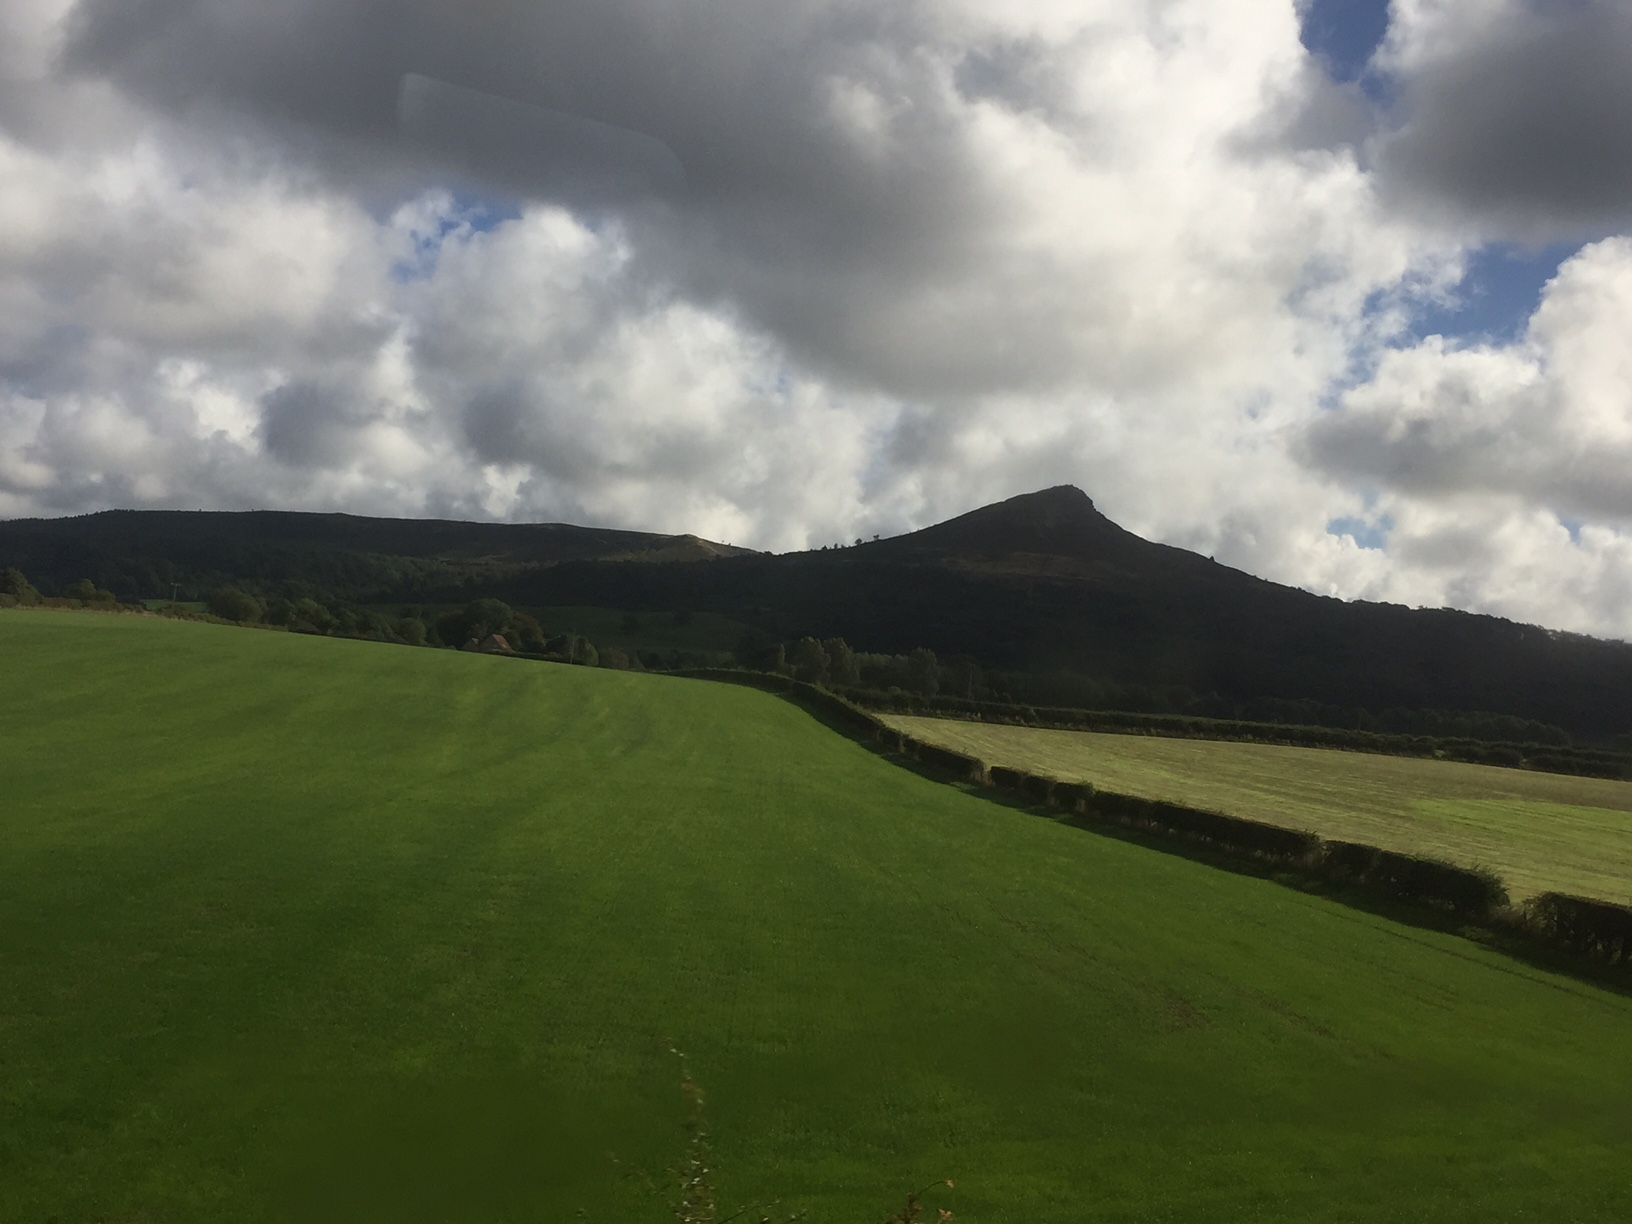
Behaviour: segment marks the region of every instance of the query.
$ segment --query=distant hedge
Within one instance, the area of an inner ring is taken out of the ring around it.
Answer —
[[[1327,727],[1198,717],[1026,705],[964,698],[846,689],[842,693],[855,704],[889,712],[935,716],[940,715],[1004,725],[1318,747],[1532,769],[1545,772],[1619,779],[1632,778],[1632,755],[1551,744],[1499,742],[1459,737],[1394,734]]]

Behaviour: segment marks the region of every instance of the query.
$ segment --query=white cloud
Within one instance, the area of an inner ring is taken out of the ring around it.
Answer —
[[[1626,632],[1607,595],[1627,570],[1618,484],[1620,246],[1605,244],[1566,269],[1522,345],[1502,351],[1386,347],[1398,318],[1377,304],[1446,280],[1472,236],[1391,208],[1345,120],[1329,122],[1335,89],[1301,48],[1291,0],[973,3],[759,5],[707,0],[678,23],[633,0],[492,9],[481,23],[432,3],[398,5],[386,40],[377,8],[354,0],[226,6],[81,0],[55,70],[49,5],[29,9],[35,101],[0,104],[0,514],[54,513],[112,505],[254,506],[571,520],[680,531],[780,549],[908,528],[1014,493],[1068,480],[1132,528],[1316,590],[1529,610],[1539,619]],[[508,201],[501,185],[560,180],[526,141],[522,111],[493,147],[445,163],[395,130],[399,84],[409,71],[648,134],[685,163],[684,194],[574,212],[545,197]],[[1471,8],[1404,4],[1391,54],[1402,77],[1462,55]],[[1393,521],[1387,549],[1362,548],[1325,527],[1346,515]],[[1335,415],[1320,416],[1331,389],[1374,367]],[[1458,569],[1456,533],[1492,541]]]
[[[1388,581],[1422,601],[1474,606],[1547,623],[1632,637],[1632,611],[1625,602],[1632,558],[1632,392],[1632,240],[1617,238],[1589,246],[1559,269],[1522,339],[1512,345],[1460,347],[1437,336],[1384,356],[1374,378],[1345,395],[1342,406],[1311,425],[1305,442],[1311,463],[1345,480],[1380,491],[1380,507],[1395,523],[1388,554],[1400,573]]]

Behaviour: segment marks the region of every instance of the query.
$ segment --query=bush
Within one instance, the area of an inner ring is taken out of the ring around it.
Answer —
[[[392,626],[392,632],[399,641],[412,646],[424,646],[427,640],[427,630],[423,621],[416,616],[406,616],[398,619]]]
[[[829,678],[830,659],[821,643],[814,638],[808,636],[799,640],[787,661],[797,679],[813,685],[825,685]]]
[[[1446,907],[1462,916],[1483,917],[1509,903],[1505,887],[1493,871],[1482,868],[1463,868],[1438,859],[1418,857],[1355,843],[1333,841],[1324,843],[1322,861],[1327,873],[1339,879],[1354,882],[1406,901]]]
[[[860,682],[860,670],[856,654],[841,637],[823,640],[821,645],[829,661],[828,682],[836,686],[845,687],[856,685]]]
[[[974,781],[984,781],[987,776],[985,764],[976,758],[915,739],[903,734],[900,738],[901,749],[904,753],[913,756],[923,764],[952,773],[963,779]]]
[[[0,598],[12,600],[11,606],[30,606],[40,604],[42,596],[18,569],[8,568],[0,572]]]
[[[1048,777],[1026,773],[1022,775],[1020,782],[1020,790],[1029,797],[1041,803],[1049,803],[1053,801],[1055,785],[1055,781]]]
[[[325,606],[310,598],[302,598],[289,605],[288,613],[289,619],[287,623],[293,631],[311,634],[326,634],[336,627],[337,622],[333,613]]]
[[[1230,850],[1292,862],[1306,861],[1322,845],[1319,838],[1311,833],[1178,804],[1101,791],[1087,785],[1078,785],[1061,795],[1056,787],[1055,802],[1079,804],[1084,814],[1127,824],[1200,839]]]
[[[938,693],[940,670],[938,661],[933,652],[926,648],[921,647],[913,650],[907,660],[908,683],[912,690],[926,697],[933,697]]]
[[[229,586],[216,589],[207,599],[206,606],[211,613],[223,619],[239,623],[251,623],[260,620],[265,610],[257,598],[238,588]]]
[[[989,768],[988,774],[991,785],[999,789],[1010,790],[1018,792],[1022,789],[1022,781],[1025,775],[1022,771],[1008,767],[994,765]]]
[[[1621,965],[1632,965],[1632,908],[1564,894],[1545,893],[1531,899],[1524,905],[1524,916],[1528,924],[1545,936],[1575,951]]]
[[[103,605],[112,605],[117,603],[117,599],[112,592],[99,588],[89,579],[81,579],[69,585],[63,593],[66,598],[88,605],[96,604]]]
[[[1094,791],[1093,785],[1086,783],[1079,783],[1059,782],[1053,788],[1053,803],[1070,811],[1078,811],[1089,801]]]

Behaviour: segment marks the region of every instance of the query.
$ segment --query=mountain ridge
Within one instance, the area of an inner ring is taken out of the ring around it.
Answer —
[[[1632,644],[1588,638],[1470,613],[1336,599],[1268,581],[1178,548],[1143,540],[1103,515],[1080,488],[1056,486],[999,502],[904,535],[848,547],[774,555],[733,548],[697,538],[555,524],[482,524],[283,512],[111,511],[75,519],[0,521],[0,566],[16,566],[49,592],[84,576],[124,597],[166,597],[178,589],[196,599],[213,586],[239,583],[271,597],[324,596],[365,604],[459,605],[488,596],[525,608],[588,606],[639,612],[693,610],[734,620],[760,645],[843,636],[856,650],[903,654],[921,646],[1003,676],[1010,691],[1046,704],[1089,704],[1112,686],[1138,685],[1225,710],[1267,701],[1346,709],[1442,709],[1507,713],[1601,736],[1632,733]]]

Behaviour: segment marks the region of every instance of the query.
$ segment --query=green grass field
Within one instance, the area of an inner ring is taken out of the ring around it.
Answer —
[[[1051,730],[890,715],[884,721],[917,737],[1000,764],[1070,781],[1088,781],[1106,790],[1186,804],[1315,832],[1329,838],[1354,841],[1496,869],[1516,898],[1552,890],[1632,904],[1632,783],[1451,762],[1283,746]]]
[[[1623,1222],[1632,1216],[1632,1000],[1530,968],[1455,937],[1409,928],[1280,886],[1072,829],[922,778],[821,727],[792,704],[737,686],[127,616],[0,611],[0,832],[0,1220],[22,1222],[439,1221],[659,1221],[667,1209],[647,1181],[680,1155],[682,1106],[667,1041],[679,1042],[709,1094],[718,1183],[727,1204],[778,1197],[816,1222],[877,1221],[933,1178],[957,1180],[941,1201],[966,1221]]]

